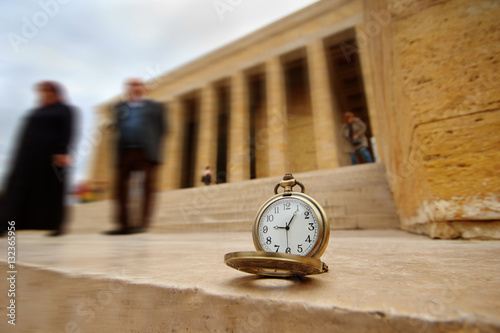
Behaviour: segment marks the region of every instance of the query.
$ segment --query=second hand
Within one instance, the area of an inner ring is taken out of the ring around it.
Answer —
[[[298,212],[298,207],[297,210],[294,212],[292,217],[288,223],[285,228],[286,230],[287,246],[287,250],[286,248],[285,252],[286,254],[289,248],[288,234],[290,227],[290,225],[294,219],[294,218]],[[290,252],[291,254],[291,249]]]

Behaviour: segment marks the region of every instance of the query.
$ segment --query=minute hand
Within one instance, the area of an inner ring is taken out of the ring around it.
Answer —
[[[287,231],[288,230],[290,226],[290,225],[292,222],[298,211],[299,210],[295,211],[291,219],[286,226]]]

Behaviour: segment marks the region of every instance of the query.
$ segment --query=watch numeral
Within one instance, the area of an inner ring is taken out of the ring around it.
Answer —
[[[268,232],[268,227],[266,226],[263,227],[263,232],[266,233]]]
[[[266,243],[267,245],[271,244],[272,240],[270,236],[266,238]]]
[[[279,214],[279,207],[275,206],[277,207],[274,207],[274,212],[275,214]]]
[[[268,222],[272,222],[274,220],[274,216],[272,214],[268,214],[270,215],[267,215],[266,221]]]
[[[310,236],[309,234],[305,241],[311,243],[312,242]]]
[[[283,204],[283,209],[286,210],[290,210],[291,203],[288,202]]]
[[[302,244],[299,244],[297,248],[297,252],[302,253],[303,251]]]
[[[315,223],[309,223],[308,229],[309,231],[313,231],[315,229],[314,224]]]
[[[274,245],[275,248],[277,248],[276,251],[276,253],[279,251],[280,245]]]
[[[304,212],[305,218],[305,219],[309,219],[310,218],[309,215],[310,213],[307,211]]]
[[[291,248],[289,247],[286,248],[286,253],[292,254],[291,253]]]

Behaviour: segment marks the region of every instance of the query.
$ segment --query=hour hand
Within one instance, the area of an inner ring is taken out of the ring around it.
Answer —
[[[274,229],[286,229],[286,227],[280,227],[276,225],[275,224]]]

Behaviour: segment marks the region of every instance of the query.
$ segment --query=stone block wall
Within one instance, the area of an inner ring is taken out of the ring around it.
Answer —
[[[500,238],[500,10],[500,2],[495,0],[440,0],[387,0],[377,1],[365,0],[364,5],[365,22],[358,32],[359,51],[363,54],[364,73],[370,73],[369,81],[373,88],[369,103],[378,125],[376,130],[379,152],[386,167],[400,215],[403,229],[440,238]]]

